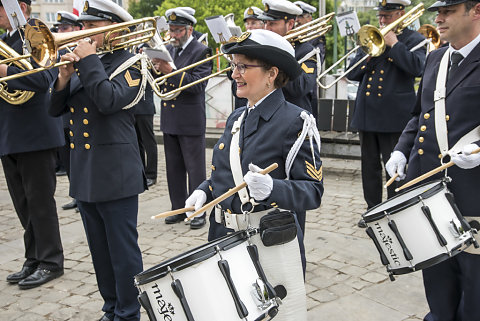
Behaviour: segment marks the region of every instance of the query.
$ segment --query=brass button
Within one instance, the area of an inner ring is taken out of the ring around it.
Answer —
[[[84,109],[84,113],[88,113],[88,108],[86,107],[84,107],[83,111]]]
[[[167,104],[168,103],[164,102],[164,106],[167,106]]]
[[[383,74],[384,74],[384,70],[380,70],[380,73]]]
[[[272,202],[271,205],[272,206],[278,205],[275,203],[277,202]]]
[[[86,119],[84,119],[83,122],[85,125],[88,125],[88,120]]]
[[[420,136],[419,138],[419,142],[422,143],[424,142],[424,137]]]
[[[89,150],[91,147],[89,144],[85,144],[85,149]]]
[[[80,76],[80,73],[78,71],[77,75]]]
[[[423,149],[419,149],[418,152],[419,155],[423,155],[424,152]]]
[[[420,128],[420,130],[423,131],[421,132],[426,131],[426,126],[424,125],[423,124]]]
[[[225,210],[227,211],[227,213],[231,214],[233,212],[229,209]]]
[[[375,70],[372,70],[371,74],[375,74]]]
[[[389,62],[393,62],[393,59],[389,57],[388,60]]]
[[[77,72],[78,72],[78,68],[73,69]]]
[[[212,165],[211,166],[212,171],[215,171],[215,167],[216,166]]]
[[[361,70],[365,69],[367,67],[365,65],[361,67]]]
[[[70,107],[70,112],[73,113],[74,113],[74,108],[72,107]]]
[[[173,104],[171,104],[171,108],[174,108],[176,106]]]
[[[219,145],[219,149],[222,150],[224,149],[224,143],[220,143]]]
[[[211,185],[209,185],[209,190],[212,191],[213,191],[213,189]]]
[[[378,97],[382,97],[382,94],[380,93],[378,93]]]
[[[383,78],[379,78],[379,81],[382,82],[383,80]]]
[[[53,88],[49,88],[49,93],[51,94],[53,90],[51,89]]]
[[[384,88],[382,86],[378,86],[378,90],[379,88],[380,90]]]
[[[366,92],[366,96],[369,96],[370,94],[370,92]]]
[[[74,149],[74,143],[71,143],[70,146],[71,149]]]
[[[430,114],[429,113],[425,113],[424,115],[424,119],[429,119],[430,118]]]
[[[438,158],[441,159],[442,159],[442,154],[438,154]]]
[[[368,81],[372,81],[373,78],[371,77],[369,77]]]
[[[449,121],[450,117],[449,115],[446,115],[445,119],[446,117],[446,121]]]
[[[86,139],[87,138],[89,137],[89,133],[88,132],[84,132],[83,135]]]
[[[69,131],[69,134],[72,138],[73,136],[74,135],[72,131]]]
[[[69,122],[70,122],[70,125],[73,125],[73,120],[71,118]]]
[[[370,89],[371,87],[371,85],[369,83],[366,87],[368,88],[366,89]]]

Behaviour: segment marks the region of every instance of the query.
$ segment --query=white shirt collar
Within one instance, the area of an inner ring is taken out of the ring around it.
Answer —
[[[480,33],[479,35],[469,43],[463,47],[458,50],[454,49],[451,45],[449,45],[450,57],[453,52],[457,52],[461,54],[465,59],[471,52],[480,42]],[[463,60],[459,63],[461,64],[461,63]]]

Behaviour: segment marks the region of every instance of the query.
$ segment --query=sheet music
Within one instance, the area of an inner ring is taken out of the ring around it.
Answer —
[[[14,31],[26,25],[26,19],[23,13],[17,0],[1,0],[3,6],[7,15],[9,21],[13,31]]]

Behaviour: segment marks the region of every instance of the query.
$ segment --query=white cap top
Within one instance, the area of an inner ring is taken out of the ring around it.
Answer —
[[[110,0],[87,0],[84,4],[84,8],[82,13],[77,21],[90,20],[109,20],[115,22],[125,22],[133,20],[133,17],[124,9],[120,6],[114,2]]]
[[[166,17],[169,24],[173,24],[184,25],[188,24],[192,25],[197,23],[197,21],[194,16],[195,10],[189,7],[178,7],[176,8],[168,9],[165,13],[165,17]]]
[[[302,1],[295,1],[294,4],[301,8],[303,11],[303,13],[309,13],[311,14],[317,11],[317,9],[313,6],[309,4]]]

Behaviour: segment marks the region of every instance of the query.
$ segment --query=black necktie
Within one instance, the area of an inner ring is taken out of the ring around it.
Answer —
[[[178,48],[176,48],[175,51],[174,60],[176,60],[179,56],[180,52],[182,51],[182,47]]]
[[[464,58],[461,54],[457,52],[453,52],[451,56],[451,65],[449,70],[447,80],[448,78],[448,80],[452,78],[458,68],[458,65],[460,61]]]

